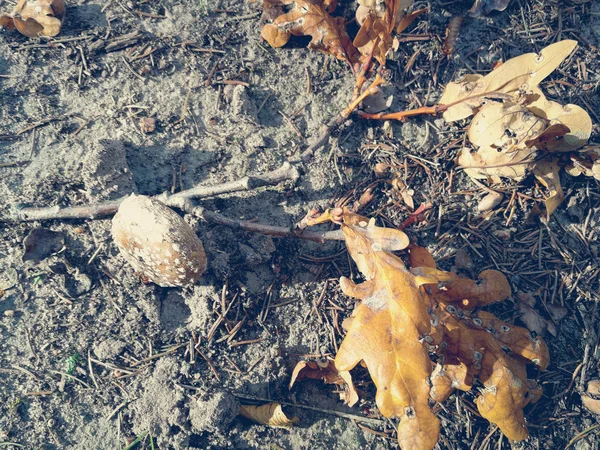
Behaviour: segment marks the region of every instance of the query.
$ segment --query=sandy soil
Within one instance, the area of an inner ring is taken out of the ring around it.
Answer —
[[[338,291],[338,276],[355,273],[341,243],[322,245],[240,232],[188,218],[206,246],[210,269],[195,287],[180,289],[144,285],[126,264],[110,238],[110,220],[48,221],[41,223],[9,223],[10,210],[17,205],[64,206],[114,199],[132,192],[150,194],[224,182],[274,169],[304,149],[308,140],[350,101],[354,79],[347,65],[306,48],[307,39],[297,38],[283,49],[274,50],[260,40],[261,18],[259,4],[229,0],[174,1],[68,0],[66,23],[60,36],[48,42],[0,29],[0,293],[0,446],[6,448],[57,449],[122,449],[138,438],[137,448],[209,448],[332,449],[397,448],[393,423],[378,416],[372,388],[364,371],[356,374],[369,398],[356,408],[345,408],[331,386],[307,380],[288,390],[290,371],[302,357],[334,354],[342,337],[336,330],[354,305]],[[377,162],[391,162],[404,172],[416,205],[433,202],[425,221],[407,230],[412,239],[429,248],[447,271],[456,265],[453,257],[462,248],[473,261],[472,271],[497,267],[508,275],[515,293],[536,293],[534,310],[550,325],[546,336],[553,360],[549,370],[539,376],[545,396],[526,412],[532,437],[511,447],[523,449],[598,448],[597,418],[582,408],[578,392],[588,379],[598,377],[598,222],[600,218],[600,189],[593,179],[562,177],[567,199],[548,224],[528,219],[541,192],[531,179],[520,184],[518,201],[508,206],[516,186],[507,183],[505,201],[494,213],[481,217],[475,207],[485,193],[452,167],[463,138],[462,124],[449,126],[438,118],[418,118],[406,123],[366,123],[356,119],[342,130],[302,168],[299,182],[203,200],[202,206],[228,216],[282,226],[292,225],[312,208],[329,206],[345,196],[355,202],[374,179],[373,168]],[[589,111],[595,123],[592,140],[599,141],[600,87],[600,6],[596,1],[513,1],[507,10],[464,22],[456,53],[447,60],[441,51],[441,37],[451,16],[465,13],[470,3],[432,1],[415,4],[432,10],[414,23],[390,64],[393,111],[435,103],[446,83],[469,71],[487,72],[495,61],[538,50],[553,41],[570,38],[581,42],[576,54],[541,86],[550,98],[578,104]],[[443,425],[439,448],[464,449],[510,448],[512,444],[473,411],[471,394],[450,399],[438,413]],[[269,399],[300,405],[288,409],[301,420],[292,431],[267,428],[236,417],[240,403],[261,403]],[[22,260],[24,238],[37,226],[63,233],[66,249],[40,262]],[[411,212],[389,185],[377,185],[374,201],[363,212],[398,226]],[[520,324],[517,295],[494,311],[503,318]],[[142,118],[156,118],[156,131],[145,134],[139,125]],[[226,320],[207,338],[223,307],[231,305]],[[355,4],[344,0],[338,13],[351,19]],[[15,2],[1,1],[0,10],[10,10]],[[228,339],[231,331],[243,319],[242,327]]]

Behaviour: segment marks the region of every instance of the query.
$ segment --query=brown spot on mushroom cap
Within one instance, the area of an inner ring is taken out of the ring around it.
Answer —
[[[116,244],[125,259],[136,271],[141,273],[151,281],[163,287],[182,286],[195,283],[206,269],[207,261],[202,243],[191,228],[179,215],[159,201],[150,197],[133,194],[122,202],[112,224],[112,234]]]

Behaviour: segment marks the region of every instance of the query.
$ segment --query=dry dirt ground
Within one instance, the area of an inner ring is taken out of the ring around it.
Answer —
[[[275,51],[260,39],[261,15],[258,4],[231,0],[68,0],[66,24],[57,39],[32,39],[0,29],[0,308],[0,447],[12,449],[123,449],[133,442],[142,449],[220,448],[329,449],[397,448],[393,422],[380,418],[374,405],[374,388],[360,369],[356,376],[369,398],[358,407],[346,409],[330,385],[306,380],[288,390],[291,369],[302,357],[334,354],[340,342],[339,326],[354,304],[339,292],[338,276],[356,274],[341,243],[323,245],[251,234],[191,220],[207,249],[210,268],[197,286],[181,289],[144,285],[122,258],[110,238],[110,219],[6,223],[14,205],[75,205],[120,197],[133,191],[146,194],[219,183],[274,169],[304,149],[308,140],[350,100],[354,78],[345,64],[306,48],[307,39],[299,38]],[[440,118],[426,117],[403,123],[368,123],[355,119],[303,166],[299,182],[203,200],[201,205],[230,217],[289,227],[313,207],[326,207],[345,198],[352,204],[375,179],[372,169],[377,162],[392,163],[405,178],[416,205],[433,203],[422,222],[406,230],[413,240],[428,247],[446,270],[458,265],[468,272],[495,267],[509,276],[515,296],[493,310],[502,318],[522,325],[519,304],[529,295],[551,350],[552,364],[539,377],[545,396],[525,411],[532,437],[513,445],[476,413],[470,394],[453,397],[437,410],[442,423],[441,449],[599,449],[597,417],[582,408],[579,393],[586,381],[599,376],[598,321],[600,188],[594,179],[562,177],[567,199],[547,224],[532,214],[543,192],[533,180],[504,185],[505,200],[496,211],[482,217],[475,208],[485,192],[455,168],[454,157],[462,144],[464,124],[447,125]],[[600,142],[600,4],[594,0],[552,1],[513,0],[506,11],[464,22],[455,54],[447,59],[441,52],[441,37],[451,16],[467,12],[469,1],[416,1],[431,11],[412,24],[389,65],[392,77],[387,90],[394,96],[393,111],[435,103],[446,83],[467,72],[488,72],[495,61],[538,50],[554,41],[569,38],[580,42],[577,52],[541,85],[550,98],[582,105],[595,122],[592,141]],[[288,408],[301,420],[292,431],[267,428],[236,417],[240,403],[261,403],[271,399],[297,405]],[[38,263],[23,260],[23,241],[32,229],[42,226],[65,234],[65,250]],[[396,191],[382,182],[364,213],[390,225],[399,225],[411,213]],[[140,118],[156,118],[156,131],[146,134],[140,130]],[[356,2],[343,0],[337,13],[351,19]],[[16,2],[4,0],[0,10],[11,10]],[[217,321],[225,307],[226,320]]]

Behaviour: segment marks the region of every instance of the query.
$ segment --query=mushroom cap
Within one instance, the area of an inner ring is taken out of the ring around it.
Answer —
[[[188,224],[174,211],[156,199],[141,195],[132,194],[122,202],[112,222],[112,232],[113,238],[122,255],[131,266],[149,280],[163,287],[183,286],[195,283],[205,271],[207,264],[206,256],[202,243]]]

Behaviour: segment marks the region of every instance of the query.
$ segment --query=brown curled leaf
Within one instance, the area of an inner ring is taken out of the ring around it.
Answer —
[[[52,37],[59,34],[65,15],[65,9],[64,0],[20,0],[11,15],[3,14],[0,18],[0,25],[11,29],[15,28],[22,34],[29,37],[45,36]]]
[[[547,128],[540,134],[524,142],[527,147],[534,147],[539,150],[550,151],[550,148],[555,146],[558,141],[563,139],[571,131],[566,125],[559,123],[554,123]]]
[[[248,405],[240,405],[240,412],[241,415],[260,424],[276,428],[290,429],[299,419],[296,417],[288,418],[283,411],[280,403],[268,403],[260,406]]]
[[[564,199],[564,193],[561,186],[559,173],[560,167],[559,167],[557,158],[551,158],[537,161],[533,167],[534,176],[550,191],[549,197],[545,199],[546,212],[548,220]]]
[[[340,371],[336,368],[334,360],[330,357],[326,357],[315,361],[299,361],[295,367],[289,385],[290,390],[297,380],[308,379],[320,379],[329,384],[335,384],[343,387],[343,392],[339,393],[341,398],[348,406],[352,406],[358,402],[359,398],[351,376],[349,372],[344,372]]]
[[[309,47],[334,56],[339,59],[347,61],[351,64],[358,61],[358,53],[352,44],[345,30],[345,22],[343,18],[330,16],[323,5],[316,0],[297,0],[292,3],[290,11],[276,18],[273,23],[264,26],[261,35],[272,47],[279,48],[287,43],[291,35],[300,36],[312,36]]]
[[[464,20],[464,16],[454,16],[450,21],[448,25],[446,30],[446,34],[443,45],[443,53],[449,57],[454,51],[461,27]]]
[[[413,0],[359,0],[359,7],[356,13],[357,21],[361,26],[354,40],[354,45],[361,54],[363,58],[369,58],[371,54],[384,67],[388,51],[393,47],[393,39],[392,34],[394,30],[400,23],[402,19],[404,10],[413,4]]]

